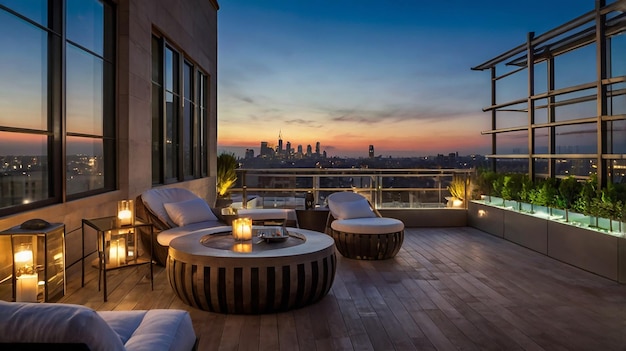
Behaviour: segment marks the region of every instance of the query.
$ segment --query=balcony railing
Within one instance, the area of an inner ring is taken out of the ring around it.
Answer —
[[[238,180],[231,192],[234,201],[233,206],[267,208],[286,208],[305,209],[312,205],[305,201],[308,195],[313,207],[326,207],[326,197],[334,192],[350,190],[361,194],[368,198],[377,209],[388,208],[445,208],[451,195],[448,186],[455,180],[463,180],[465,185],[473,173],[473,169],[352,169],[283,168],[279,169],[237,169]],[[464,198],[468,198],[470,189],[466,189]]]

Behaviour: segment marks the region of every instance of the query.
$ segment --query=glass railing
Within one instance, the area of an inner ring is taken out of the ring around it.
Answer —
[[[304,209],[326,206],[326,199],[331,193],[341,191],[353,191],[364,195],[377,209],[398,208],[412,209],[429,208],[466,207],[467,201],[459,201],[470,197],[469,180],[475,171],[471,169],[333,169],[300,168],[294,169],[283,168],[279,169],[237,169],[238,179],[235,187],[230,190],[233,201],[232,208],[287,208]],[[453,203],[449,187],[463,183],[462,198]]]

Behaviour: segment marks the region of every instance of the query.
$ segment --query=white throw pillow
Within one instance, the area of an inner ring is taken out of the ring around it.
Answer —
[[[376,214],[373,212],[367,199],[363,198],[356,201],[342,202],[337,203],[329,202],[329,207],[336,219],[346,219],[363,218],[367,218],[376,217]]]
[[[181,226],[181,227],[189,224],[217,219],[206,202],[200,198],[174,203],[166,203],[163,205],[168,215],[176,225]]]
[[[125,350],[120,338],[100,316],[93,310],[84,306],[54,303],[24,303],[14,302],[8,303],[0,301],[0,343],[85,343],[90,350],[103,351]]]

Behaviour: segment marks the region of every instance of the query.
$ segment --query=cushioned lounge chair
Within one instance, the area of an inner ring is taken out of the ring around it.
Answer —
[[[337,249],[344,256],[348,258],[368,260],[388,259],[394,257],[401,247],[404,237],[404,225],[402,221],[395,219],[382,217],[378,211],[374,209],[366,198],[356,193],[350,192],[340,192],[331,194],[328,198],[329,213],[325,231],[334,238]]]
[[[153,258],[158,264],[166,266],[168,250],[170,240],[197,230],[224,225],[226,224],[219,220],[211,210],[206,201],[187,189],[179,188],[155,188],[146,191],[137,197],[135,203],[136,216],[142,220],[153,225]],[[150,248],[150,234],[147,230],[140,231],[142,242],[145,248]]]

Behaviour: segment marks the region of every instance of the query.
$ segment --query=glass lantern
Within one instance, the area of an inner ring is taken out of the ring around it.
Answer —
[[[18,226],[0,233],[0,246],[3,254],[0,258],[0,272],[4,280],[12,282],[12,298],[19,302],[33,302],[54,301],[63,296],[65,292],[65,225],[57,223],[49,225],[40,229],[24,229]],[[9,271],[11,279],[4,277]],[[5,253],[11,253],[9,258]]]

